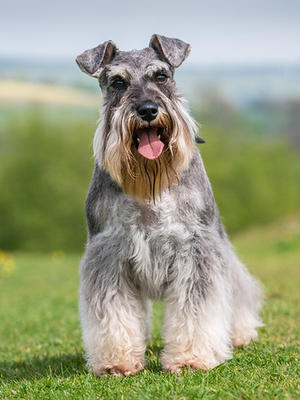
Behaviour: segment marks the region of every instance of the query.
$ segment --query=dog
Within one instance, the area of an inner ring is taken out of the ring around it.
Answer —
[[[125,375],[136,374],[144,368],[146,343],[150,336],[151,301],[161,299],[165,302],[163,336],[165,345],[161,358],[162,370],[177,373],[183,368],[209,370],[232,357],[233,348],[245,346],[257,338],[257,329],[261,324],[259,313],[261,302],[260,286],[238,259],[223,228],[210,184],[196,142],[202,141],[197,136],[197,127],[176,87],[174,73],[190,53],[190,45],[181,40],[153,34],[147,49],[120,52],[111,40],[80,54],[76,60],[81,70],[98,80],[103,94],[102,119],[96,131],[93,144],[95,161],[95,167],[86,202],[88,237],[86,248],[80,267],[80,296],[79,305],[83,338],[88,366],[96,375],[116,374]]]

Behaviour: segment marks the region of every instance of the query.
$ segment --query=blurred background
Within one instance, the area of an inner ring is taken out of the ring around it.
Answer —
[[[0,0],[0,398],[52,398],[156,398],[153,393],[169,393],[169,398],[245,398],[266,399],[299,398],[299,338],[300,196],[300,0],[184,0],[164,1],[152,0],[102,1],[50,0]],[[200,125],[199,134],[207,142],[199,146],[215,195],[223,222],[241,259],[265,287],[266,300],[262,316],[266,327],[260,329],[259,341],[248,350],[236,352],[234,359],[207,377],[195,374],[193,380],[187,370],[181,378],[161,378],[159,353],[163,345],[159,332],[162,325],[163,304],[154,303],[152,340],[147,351],[148,372],[136,380],[117,380],[116,386],[86,375],[78,316],[78,266],[86,240],[84,203],[93,169],[92,142],[98,119],[101,96],[97,81],[81,72],[75,62],[75,56],[111,38],[121,50],[146,47],[153,33],[179,38],[193,45],[191,55],[176,72],[177,85],[188,101],[191,112]]]
[[[223,220],[229,233],[233,235],[256,226],[288,218],[299,221],[300,195],[300,2],[296,0],[208,1],[150,1],[107,2],[91,0],[87,2],[21,0],[0,2],[0,248],[5,252],[9,251],[46,253],[51,252],[58,257],[65,252],[82,253],[86,236],[84,210],[84,202],[93,168],[92,139],[98,121],[101,96],[97,82],[80,71],[74,61],[77,54],[111,38],[121,50],[146,47],[153,32],[182,39],[192,44],[192,54],[175,74],[179,88],[188,100],[193,116],[202,125],[199,134],[207,141],[200,148]]]

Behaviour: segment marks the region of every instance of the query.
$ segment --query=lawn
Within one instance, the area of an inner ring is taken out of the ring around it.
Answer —
[[[235,351],[233,359],[207,373],[199,371],[193,372],[186,370],[179,375],[162,374],[158,356],[163,346],[159,331],[162,314],[162,303],[154,304],[153,338],[147,349],[147,368],[137,376],[125,378],[113,377],[97,378],[85,370],[77,309],[78,271],[79,256],[58,252],[48,255],[14,254],[0,252],[0,399],[9,399],[188,399],[300,399],[299,358],[300,314],[299,310],[300,294],[299,286],[300,248],[300,214],[268,226],[256,228],[234,237],[233,241],[241,258],[246,262],[249,268],[265,285],[266,299],[262,315],[266,327],[261,328],[258,342],[243,350]]]

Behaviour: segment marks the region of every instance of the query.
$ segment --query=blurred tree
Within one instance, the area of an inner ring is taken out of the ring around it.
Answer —
[[[84,212],[84,202],[93,168],[92,149],[92,138],[95,130],[97,117],[94,112],[87,115],[76,109],[45,109],[32,106],[22,110],[7,111],[0,127],[0,248],[7,250],[43,251],[62,250],[75,252],[82,251],[85,241],[86,234]],[[235,232],[251,225],[267,222],[300,208],[300,163],[299,150],[288,141],[286,134],[274,136],[261,135],[261,125],[252,122],[251,116],[237,110],[232,106],[216,99],[205,108],[194,108],[195,118],[203,123],[201,134],[207,142],[199,147],[214,190],[215,196],[228,231]],[[214,117],[216,112],[220,118]]]
[[[46,118],[42,110],[38,111],[30,111],[19,118],[9,118],[4,131],[0,134],[1,161],[0,184],[2,189],[0,199],[0,247],[11,250],[18,248],[33,251],[40,251],[58,249],[66,249],[74,251],[81,250],[85,239],[84,201],[88,186],[93,163],[89,150],[94,130],[93,126],[83,119],[73,118],[69,120],[58,113],[55,118]]]

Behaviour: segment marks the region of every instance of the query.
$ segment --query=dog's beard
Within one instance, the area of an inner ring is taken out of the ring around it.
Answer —
[[[109,129],[105,129],[106,123],[101,124],[94,140],[94,151],[96,159],[109,172],[111,176],[122,188],[125,193],[143,202],[147,200],[155,200],[161,196],[162,192],[178,182],[180,173],[188,167],[194,150],[193,140],[195,133],[195,124],[181,102],[176,103],[164,104],[164,109],[160,111],[156,120],[149,125],[141,122],[129,108],[124,106],[116,109],[111,119]],[[142,134],[150,136],[157,135],[158,151],[159,155],[155,154],[150,158],[149,152],[140,150],[139,143]]]

